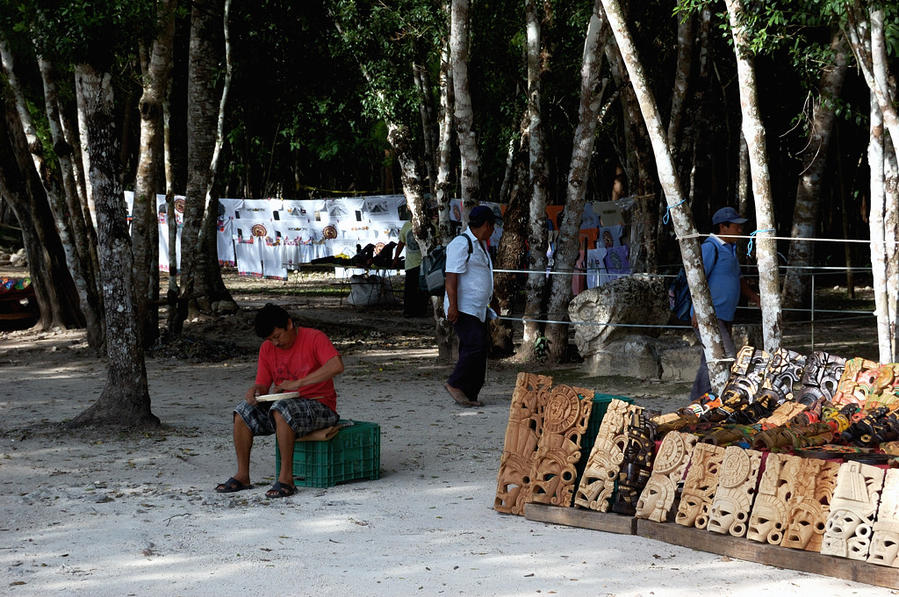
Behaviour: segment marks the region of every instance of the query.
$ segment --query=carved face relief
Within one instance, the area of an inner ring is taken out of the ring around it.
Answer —
[[[684,493],[681,498],[678,511],[675,517],[675,521],[679,524],[686,526],[693,526],[701,513],[704,503],[703,497],[699,495]]]
[[[636,517],[648,519],[658,522],[663,522],[666,520],[673,501],[672,482],[666,477],[658,475],[651,476],[638,501],[636,510]]]
[[[742,524],[745,520],[746,515],[742,510],[741,506],[734,500],[729,497],[716,497],[711,507],[708,525],[708,530],[719,533],[724,534],[731,532],[731,528],[737,526],[737,531],[743,530]]]
[[[864,521],[859,515],[852,511],[847,509],[843,509],[832,512],[825,526],[825,531],[829,538],[845,541],[856,534],[859,527]]]
[[[782,546],[803,549],[809,545],[815,535],[822,535],[824,531],[824,523],[819,513],[820,508],[816,509],[808,504],[803,504],[793,510],[790,517],[790,522],[782,542]]]
[[[749,521],[749,526],[746,537],[759,542],[766,542],[773,545],[780,545],[783,538],[783,533],[786,517],[786,512],[775,496],[759,495]]]
[[[872,563],[899,568],[899,525],[883,525],[879,523],[875,523],[868,561]]]

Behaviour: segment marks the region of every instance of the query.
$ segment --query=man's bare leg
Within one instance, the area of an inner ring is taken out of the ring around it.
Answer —
[[[253,436],[252,432],[241,417],[235,413],[234,415],[233,434],[233,441],[237,458],[238,471],[233,478],[245,485],[250,485],[250,456],[253,443]]]
[[[281,458],[281,465],[278,480],[282,485],[294,487],[293,470],[293,458],[296,434],[278,411],[274,411],[273,415],[276,425],[276,437]]]

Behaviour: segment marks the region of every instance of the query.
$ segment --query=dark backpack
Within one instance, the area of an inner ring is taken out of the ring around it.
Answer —
[[[669,285],[668,290],[669,307],[677,319],[687,321],[691,320],[690,313],[692,305],[692,300],[687,281],[685,270],[682,266],[673,282]],[[714,261],[709,271],[710,276],[717,263],[718,257],[718,250],[716,246]]]
[[[432,296],[443,296],[445,289],[446,246],[439,245],[429,251],[428,255],[423,255],[419,273],[419,287],[422,292]],[[468,241],[468,254],[466,258],[466,263],[470,258],[473,250],[473,246],[471,240],[466,234],[461,235]]]

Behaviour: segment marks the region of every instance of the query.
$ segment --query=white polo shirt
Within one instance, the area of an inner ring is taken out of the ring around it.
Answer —
[[[485,321],[487,309],[493,293],[493,280],[492,261],[486,248],[486,244],[478,240],[468,227],[463,234],[453,239],[447,247],[446,264],[446,273],[458,273],[457,298],[457,305],[458,311],[477,317],[481,322]],[[449,300],[445,292],[444,301],[444,312],[448,312]],[[469,258],[468,245],[463,235],[468,237],[471,241],[472,251]]]

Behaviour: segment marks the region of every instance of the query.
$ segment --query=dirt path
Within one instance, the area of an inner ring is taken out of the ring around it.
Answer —
[[[491,363],[483,409],[459,409],[441,388],[449,366],[437,363],[427,320],[406,321],[395,311],[361,314],[334,298],[235,293],[241,306],[260,305],[274,296],[303,319],[326,329],[345,356],[347,370],[337,383],[342,416],[381,424],[381,480],[343,484],[326,489],[304,488],[288,500],[267,500],[262,494],[274,478],[274,438],[259,439],[252,459],[254,490],[228,495],[217,495],[211,488],[234,472],[229,410],[253,377],[257,343],[249,329],[250,314],[193,322],[178,350],[159,351],[147,362],[153,411],[164,421],[163,429],[138,435],[63,431],[57,424],[72,418],[100,395],[105,379],[105,365],[90,354],[80,332],[0,332],[0,409],[0,471],[6,488],[0,496],[0,547],[1,593],[12,595],[170,595],[199,596],[273,593],[303,595],[737,595],[830,594],[877,596],[891,592],[859,584],[743,562],[639,538],[537,523],[492,511],[496,476],[517,366]],[[664,410],[682,404],[686,388],[618,379],[584,379],[570,366],[551,371],[557,380],[638,397],[638,403]]]

